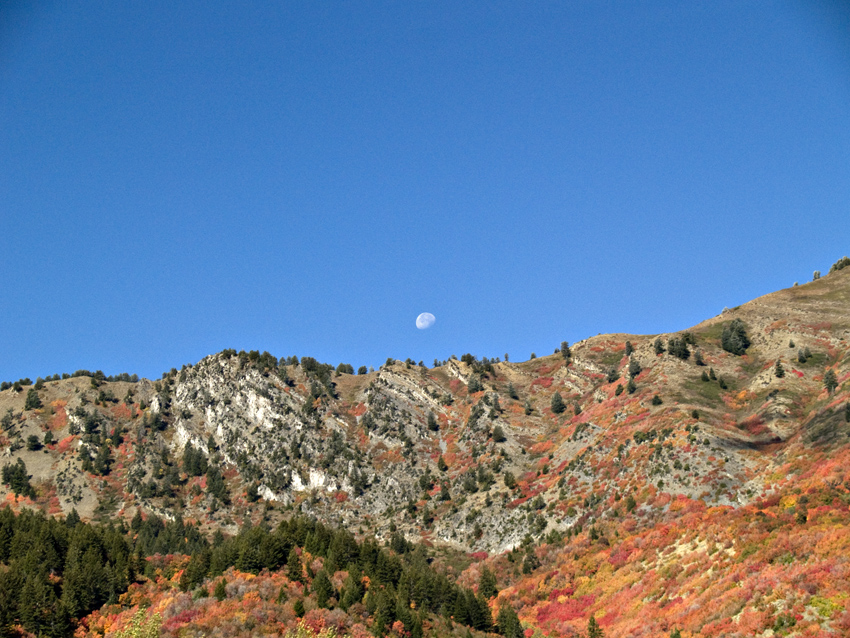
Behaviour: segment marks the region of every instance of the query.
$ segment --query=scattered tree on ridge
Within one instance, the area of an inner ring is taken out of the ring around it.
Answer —
[[[721,346],[726,351],[739,356],[744,354],[750,345],[750,341],[746,333],[746,328],[744,324],[741,320],[736,318],[724,326],[721,337]]]

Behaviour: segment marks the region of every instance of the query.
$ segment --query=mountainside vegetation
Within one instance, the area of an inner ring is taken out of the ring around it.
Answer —
[[[377,371],[264,352],[226,350],[152,380],[86,371],[3,383],[0,393],[0,459],[5,507],[0,510],[0,624],[7,635],[93,636],[156,635],[352,635],[659,636],[850,636],[850,295],[850,271],[841,259],[827,275],[739,306],[678,333],[655,335],[601,335],[555,348],[554,354],[519,362],[464,354],[426,365],[391,358]]]

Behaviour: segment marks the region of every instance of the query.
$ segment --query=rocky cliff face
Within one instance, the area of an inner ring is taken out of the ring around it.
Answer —
[[[67,511],[74,507],[89,518],[117,512],[130,518],[138,507],[231,530],[247,520],[273,519],[292,507],[349,528],[385,535],[391,530],[473,550],[499,551],[519,545],[523,538],[563,534],[595,520],[641,509],[650,495],[662,491],[701,499],[710,504],[738,506],[770,492],[777,480],[776,470],[847,444],[848,342],[850,335],[850,272],[850,268],[806,285],[770,294],[678,334],[645,336],[607,335],[590,338],[556,354],[516,364],[467,356],[432,369],[397,360],[370,374],[350,375],[309,359],[279,361],[267,354],[226,351],[167,374],[160,381],[106,381],[85,377],[48,381],[34,388],[42,407],[25,409],[29,387],[1,391],[2,438],[7,464],[24,460],[36,491],[25,503]],[[751,345],[738,355],[724,348],[737,319]],[[826,390],[828,371],[835,375],[835,386]]]

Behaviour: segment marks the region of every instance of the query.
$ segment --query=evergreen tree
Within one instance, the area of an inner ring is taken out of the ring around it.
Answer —
[[[613,383],[619,379],[620,375],[616,367],[612,367],[608,370],[606,378],[608,383]]]
[[[340,603],[341,607],[346,610],[353,604],[361,602],[364,594],[364,588],[361,579],[355,570],[350,570],[343,587]]]
[[[503,429],[500,425],[496,425],[492,432],[492,440],[496,443],[501,443],[505,441],[506,437]]]
[[[432,412],[429,412],[427,416],[427,423],[428,429],[435,432],[439,430],[439,425],[437,420]]]
[[[512,383],[509,383],[508,388],[508,394],[511,399],[518,400],[519,396],[515,388]]]
[[[655,354],[660,355],[666,352],[660,337],[655,340],[653,345]]]
[[[225,578],[221,578],[217,583],[214,589],[213,595],[219,602],[225,599],[227,595],[226,592],[226,586],[227,582]]]
[[[682,338],[674,338],[668,341],[668,350],[671,355],[681,360],[685,361],[689,358],[691,354],[686,341]]]
[[[834,392],[838,385],[836,373],[833,369],[828,369],[824,376],[824,386],[830,394]]]
[[[529,399],[526,399],[524,406],[524,414],[527,416],[532,414],[533,412],[533,408],[531,404]]]
[[[196,587],[201,584],[208,574],[210,566],[211,552],[208,548],[192,554],[189,562],[180,579],[180,587],[185,591]]]
[[[625,343],[625,356],[629,357],[632,353],[634,349],[630,341],[627,340]]]
[[[374,628],[376,636],[383,636],[395,620],[395,607],[388,594],[382,587],[377,592],[375,599],[375,609],[373,614],[375,621]]]
[[[229,503],[229,497],[223,477],[218,467],[214,465],[210,465],[207,470],[206,474],[207,478],[207,493],[212,495],[225,503]]]
[[[334,593],[332,585],[327,573],[324,569],[320,569],[313,580],[312,589],[316,596],[317,605],[321,608],[327,607],[328,600]]]
[[[640,363],[635,359],[631,359],[628,368],[628,373],[630,378],[634,378],[640,374],[642,370]]]
[[[721,345],[724,350],[736,355],[744,355],[750,344],[746,331],[746,327],[740,319],[735,319],[724,326],[721,336]]]
[[[596,620],[594,616],[591,616],[588,622],[587,634],[587,638],[604,638],[604,635]]]
[[[21,495],[31,497],[35,497],[35,492],[29,481],[30,477],[27,471],[26,465],[22,459],[19,457],[14,465],[6,464],[2,470],[2,480],[4,484],[8,484],[16,496]]]
[[[701,381],[703,382],[707,382],[711,379],[709,379],[709,375],[703,369],[701,376]]]
[[[779,378],[783,378],[785,376],[785,372],[784,368],[781,363],[781,360],[778,359],[775,364],[774,369],[774,373],[775,377]]]
[[[505,602],[500,607],[496,622],[499,633],[507,638],[524,638],[524,631],[516,613],[510,605]]]
[[[571,350],[567,341],[562,341],[560,347],[560,352],[563,358],[568,361],[571,357]]]
[[[288,555],[286,567],[286,575],[291,580],[299,582],[303,582],[303,569],[301,560],[295,548],[293,547]]]
[[[482,569],[479,579],[478,593],[485,599],[489,599],[497,595],[498,591],[495,576],[489,568],[485,566]]]
[[[630,378],[628,383],[626,387],[626,389],[629,394],[633,394],[636,391],[637,387],[635,383],[633,378]]]
[[[552,397],[550,405],[551,409],[554,414],[560,414],[564,412],[566,408],[565,404],[561,395],[559,392],[555,392],[555,393]]]
[[[25,404],[25,410],[31,410],[41,408],[43,405],[37,391],[34,387],[29,389],[26,397]]]

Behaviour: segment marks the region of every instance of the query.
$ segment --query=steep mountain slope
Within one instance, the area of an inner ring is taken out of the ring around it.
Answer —
[[[391,359],[376,372],[353,375],[348,365],[334,368],[307,357],[278,360],[267,353],[225,351],[166,374],[159,381],[109,380],[98,374],[19,385],[0,392],[5,499],[15,508],[38,507],[57,514],[75,509],[87,520],[131,520],[139,511],[196,522],[206,531],[234,534],[247,524],[263,521],[273,527],[296,510],[361,535],[388,539],[396,533],[432,545],[502,556],[488,560],[505,590],[493,602],[493,615],[508,602],[528,626],[558,635],[575,634],[594,613],[610,636],[641,636],[681,628],[685,635],[749,635],[804,626],[838,636],[850,622],[840,614],[850,590],[835,585],[848,544],[850,402],[850,271],[849,267],[805,285],[769,294],[674,335],[600,335],[519,364],[464,355],[431,368]],[[792,579],[783,592],[769,595],[756,575],[766,569],[774,583]],[[694,610],[711,602],[698,592],[729,601],[723,609]],[[474,589],[480,567],[476,562],[464,576]]]
[[[688,359],[669,353],[668,341],[683,335],[593,337],[572,346],[569,358],[559,353],[521,363],[479,361],[470,356],[430,369],[410,363],[390,362],[376,373],[348,376],[306,357],[297,365],[280,364],[271,356],[226,351],[167,374],[158,382],[100,382],[84,377],[46,382],[37,393],[44,408],[25,411],[26,391],[5,390],[0,396],[7,460],[23,459],[43,498],[56,491],[56,506],[90,516],[114,506],[129,518],[137,507],[169,514],[173,509],[211,525],[233,524],[249,516],[255,489],[261,501],[299,508],[322,519],[384,533],[392,521],[410,535],[487,550],[510,549],[527,534],[566,529],[586,516],[599,515],[597,504],[608,494],[637,492],[649,486],[716,504],[743,504],[766,494],[776,465],[791,455],[846,441],[847,427],[836,405],[841,396],[824,391],[823,374],[834,367],[840,387],[846,379],[848,327],[850,323],[850,271],[839,271],[815,282],[768,295],[708,320],[684,333]],[[203,457],[203,464],[222,469],[224,488],[211,495],[207,476],[181,462],[188,444]],[[751,344],[740,357],[721,348],[722,330],[736,320],[742,320]],[[26,450],[25,440],[34,434],[41,442],[48,431],[54,442],[39,450]],[[557,391],[566,409],[554,414],[551,401]],[[617,392],[628,385],[630,365],[635,389]],[[666,352],[656,355],[657,338]],[[786,373],[776,376],[778,360]],[[627,340],[634,352],[625,356]]]

